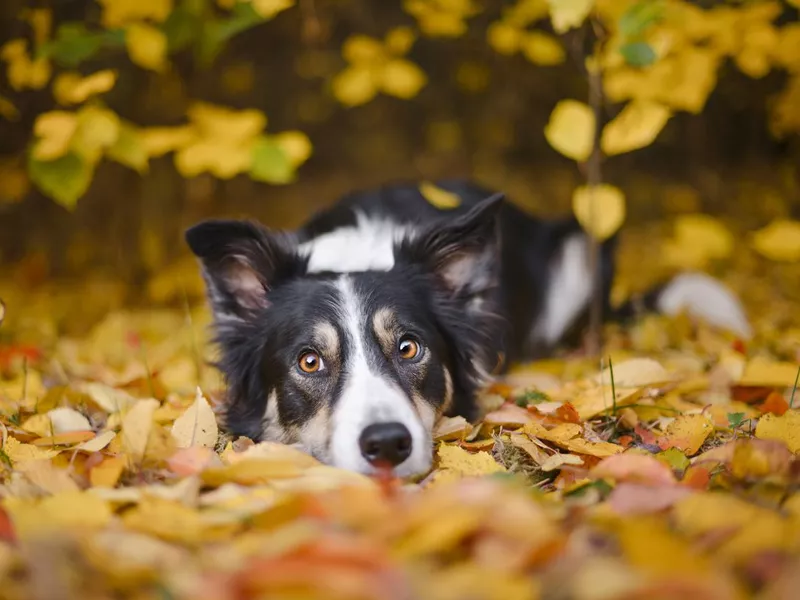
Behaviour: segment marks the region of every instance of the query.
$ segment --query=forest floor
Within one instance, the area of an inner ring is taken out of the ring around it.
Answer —
[[[183,262],[153,280],[147,290],[152,305],[124,309],[120,284],[96,278],[72,285],[53,283],[25,289],[16,277],[0,283],[6,314],[0,329],[0,587],[2,598],[48,600],[109,598],[219,600],[255,598],[452,599],[570,599],[581,600],[797,598],[800,580],[800,392],[794,391],[800,357],[797,265],[776,265],[743,250],[717,271],[745,298],[756,334],[743,341],[688,318],[649,316],[628,327],[606,327],[602,362],[578,351],[518,367],[484,394],[485,417],[476,424],[449,418],[437,426],[435,469],[419,483],[377,480],[330,468],[289,447],[224,437],[213,420],[223,392],[218,374],[205,363],[212,355],[194,262]],[[639,258],[650,233],[633,236],[622,259],[623,289],[642,288],[655,272]]]

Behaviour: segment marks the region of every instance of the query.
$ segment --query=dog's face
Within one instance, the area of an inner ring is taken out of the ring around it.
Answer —
[[[393,467],[399,476],[419,475],[429,469],[432,455],[431,431],[437,418],[460,401],[470,401],[494,357],[486,329],[492,315],[492,293],[496,280],[497,242],[493,218],[500,198],[493,198],[460,219],[418,233],[413,239],[399,242],[394,250],[394,264],[389,270],[348,273],[308,273],[308,260],[292,237],[241,221],[208,221],[189,230],[186,241],[201,259],[221,350],[221,368],[230,389],[225,426],[235,434],[298,444],[325,463],[368,474],[383,464]]]

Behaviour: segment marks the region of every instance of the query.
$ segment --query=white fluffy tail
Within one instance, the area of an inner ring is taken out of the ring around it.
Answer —
[[[707,275],[700,273],[682,273],[670,280],[660,291],[655,299],[655,309],[659,312],[673,316],[683,311],[712,325],[732,332],[745,339],[752,338],[752,328],[746,316],[743,306],[735,294],[721,282]]]

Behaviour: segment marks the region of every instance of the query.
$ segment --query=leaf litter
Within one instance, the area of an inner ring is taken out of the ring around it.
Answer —
[[[794,389],[800,357],[784,310],[774,308],[787,336],[776,340],[770,319],[760,319],[753,339],[745,342],[688,317],[645,317],[626,327],[607,327],[607,356],[599,364],[578,352],[516,367],[481,396],[484,417],[476,423],[445,417],[435,426],[435,462],[432,472],[418,481],[395,481],[389,476],[371,478],[333,468],[290,446],[230,437],[216,425],[224,391],[208,338],[206,309],[105,310],[88,333],[66,333],[64,324],[45,325],[47,310],[66,316],[71,312],[25,296],[26,304],[46,312],[23,319],[19,299],[4,292],[6,309],[0,332],[0,573],[4,598],[143,598],[208,599],[287,598],[578,599],[692,598],[788,600],[796,597],[800,557],[800,396]]]

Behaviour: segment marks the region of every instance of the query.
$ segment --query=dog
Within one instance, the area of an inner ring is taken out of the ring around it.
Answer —
[[[443,210],[428,202],[415,184],[396,184],[350,194],[294,231],[272,231],[252,221],[206,220],[186,230],[186,242],[200,261],[221,358],[218,366],[225,378],[228,396],[223,426],[233,434],[297,445],[323,462],[368,475],[388,466],[400,478],[423,475],[432,463],[432,428],[441,415],[476,418],[476,395],[510,363],[546,356],[581,330],[598,280],[605,318],[633,317],[640,309],[672,314],[685,310],[747,338],[751,330],[738,299],[720,283],[702,274],[684,273],[614,311],[609,300],[615,269],[616,236],[599,245],[599,277],[593,278],[589,260],[590,240],[574,217],[543,221],[527,214],[497,194],[469,181],[438,181],[435,185],[460,197],[459,207]]]

